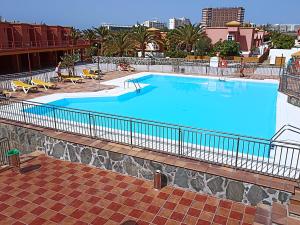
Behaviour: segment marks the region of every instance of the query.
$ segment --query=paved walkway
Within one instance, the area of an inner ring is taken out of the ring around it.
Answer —
[[[222,200],[209,196],[195,193],[171,187],[165,187],[160,191],[154,190],[152,182],[142,180],[112,172],[90,167],[76,163],[71,163],[50,158],[42,155],[27,163],[22,165],[24,173],[20,174],[10,170],[0,173],[0,224],[30,224],[34,225],[49,224],[105,224],[118,225],[129,220],[136,221],[138,225],[154,224],[158,225],[171,224],[202,225],[211,224],[244,225],[253,224],[256,208],[226,200]]]

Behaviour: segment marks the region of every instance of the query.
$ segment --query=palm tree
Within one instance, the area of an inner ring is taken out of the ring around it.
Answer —
[[[81,36],[81,32],[80,30],[73,27],[72,26],[70,36],[72,41],[72,45],[76,45],[78,40],[78,38],[79,40]]]
[[[83,30],[83,38],[89,41],[89,44],[92,45],[92,42],[96,39],[96,35],[94,31],[91,29],[85,29],[87,30]]]
[[[99,42],[98,49],[100,45],[100,55],[103,55],[103,52],[105,44],[106,43],[108,39],[110,34],[109,30],[105,27],[102,26],[97,28],[94,27],[93,29]]]
[[[202,29],[199,25],[185,25],[178,28],[171,32],[170,37],[171,35],[171,40],[175,42],[178,47],[182,48],[188,52],[190,52],[194,49],[195,45],[200,37],[201,37]]]
[[[74,54],[65,54],[65,55],[61,57],[61,66],[67,69],[69,76],[74,75],[75,69],[75,64],[78,59],[78,56]]]
[[[129,32],[119,31],[120,32],[116,32],[112,33],[107,41],[107,44],[106,44],[104,49],[105,53],[110,54],[121,57],[125,55],[128,55],[128,53],[132,53],[134,50],[134,44],[132,40]]]
[[[136,43],[138,46],[139,44],[139,49],[142,53],[142,57],[145,57],[145,53],[146,45],[150,42],[154,40],[155,40],[155,35],[147,30],[147,27],[140,25],[139,25],[133,29],[132,38]]]

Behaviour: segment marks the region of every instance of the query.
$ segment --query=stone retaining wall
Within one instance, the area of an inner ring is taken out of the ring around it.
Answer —
[[[292,194],[286,192],[233,180],[227,178],[194,171],[187,169],[152,161],[99,149],[92,148],[49,137],[40,132],[26,128],[5,124],[0,124],[0,137],[8,137],[12,147],[18,148],[24,153],[29,153],[37,150],[44,151],[50,156],[58,159],[81,163],[116,172],[148,180],[153,180],[153,174],[155,170],[161,170],[166,177],[169,185],[184,188],[193,191],[213,195],[222,198],[228,199],[247,204],[255,205],[262,203],[270,205],[274,202],[280,202],[286,204],[289,200]]]
[[[289,96],[288,99],[288,103],[289,103],[295,106],[300,107],[300,98],[295,97],[291,96]]]

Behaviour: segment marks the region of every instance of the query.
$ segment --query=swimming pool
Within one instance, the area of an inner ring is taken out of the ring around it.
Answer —
[[[251,81],[229,80],[225,82],[218,79],[156,75],[154,74],[135,79],[138,83],[149,84],[139,92],[132,92],[116,97],[69,98],[63,99],[49,103],[58,106],[100,112],[149,120],[212,130],[269,139],[274,135],[276,127],[276,105],[278,84],[274,83],[267,83]]]

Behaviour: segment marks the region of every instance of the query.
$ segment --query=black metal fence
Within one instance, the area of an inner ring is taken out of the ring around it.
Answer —
[[[300,75],[287,74],[283,74],[280,78],[280,91],[289,95],[300,98]]]
[[[47,82],[51,81],[52,78],[57,77],[57,75],[54,68],[48,68],[50,69],[38,70],[30,72],[15,73],[11,74],[0,75],[0,90],[11,90],[11,81],[14,80],[19,80],[30,84],[30,80],[35,79],[39,79]],[[75,75],[79,76],[84,68],[93,68],[93,69],[97,68],[97,64],[79,64],[75,66]],[[62,71],[65,72],[65,70]]]
[[[132,65],[138,71],[161,72],[168,72],[192,74],[211,75],[219,76],[222,75],[230,75],[228,76],[240,75],[241,63],[238,61],[228,61],[228,66],[225,68],[211,67],[209,61],[205,60],[190,60],[179,58],[148,58],[126,57],[93,57],[93,63],[100,63],[100,68],[114,68],[116,71],[119,64],[124,63]],[[245,75],[256,75],[279,76],[282,72],[282,68],[278,66],[262,64],[260,63],[245,63],[243,66]]]
[[[9,142],[7,138],[0,138],[0,166],[3,166],[8,165],[8,160],[7,153],[10,149],[10,147]]]
[[[180,157],[183,157],[250,171],[294,180],[298,180],[300,171],[299,159],[300,155],[300,147],[298,144],[257,138],[195,128],[138,119],[108,114],[72,109],[46,104],[42,104],[34,102],[22,101],[2,100],[0,103],[0,118],[57,130],[91,137],[91,138],[104,140],[147,149],[162,152]]]

